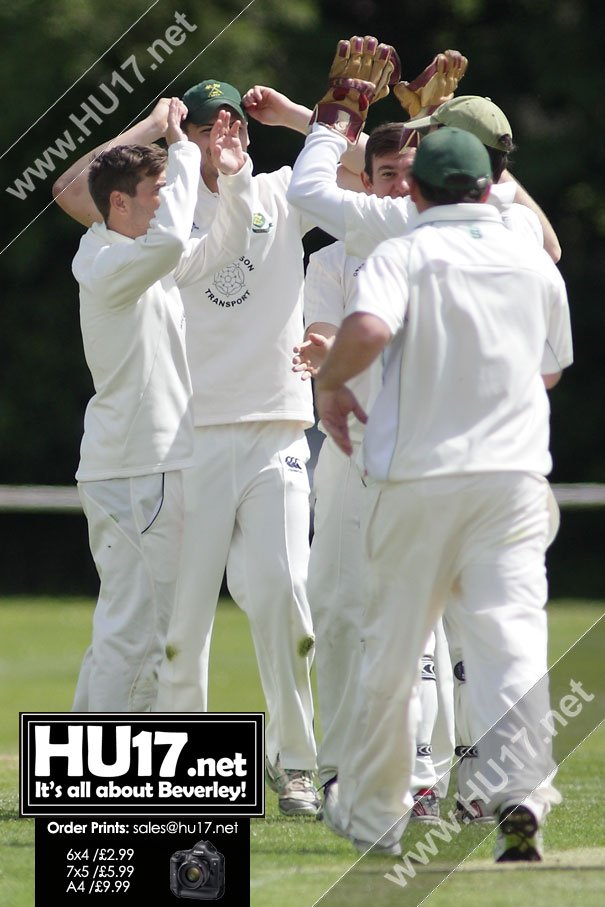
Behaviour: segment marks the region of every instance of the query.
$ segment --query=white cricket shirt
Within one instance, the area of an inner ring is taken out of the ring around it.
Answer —
[[[385,322],[395,337],[385,352],[383,385],[369,418],[364,439],[364,464],[368,475],[378,480],[399,481],[431,476],[488,471],[524,471],[548,475],[552,465],[549,449],[549,401],[540,373],[552,370],[552,356],[561,370],[573,361],[570,322],[565,285],[558,270],[544,251],[528,245],[507,228],[491,205],[462,204],[434,207],[418,215],[416,228],[405,237],[380,244],[359,273],[355,311],[373,313]],[[545,363],[545,347],[550,361]]]
[[[365,259],[382,240],[403,235],[412,228],[417,214],[415,206],[410,198],[384,198],[339,188],[336,183],[337,168],[341,156],[347,147],[347,141],[333,130],[317,124],[312,129],[296,161],[287,198],[314,220],[321,228],[338,239],[345,240],[348,253]],[[519,232],[529,242],[543,246],[543,232],[537,215],[527,207],[513,202],[516,186],[512,181],[492,186],[488,200],[500,212],[507,227]]]
[[[339,327],[342,321],[350,312],[352,303],[356,296],[357,278],[363,259],[347,254],[344,242],[338,241],[324,247],[310,256],[305,277],[304,302],[305,324],[307,328],[314,322],[324,322]],[[381,361],[377,360],[373,365],[347,383],[362,407],[368,413],[380,388],[382,377]],[[349,419],[349,433],[353,443],[361,443],[364,435],[364,426],[353,414]],[[321,423],[317,426],[323,431]]]
[[[302,237],[314,224],[285,201],[292,170],[286,166],[276,172],[254,176],[254,212],[250,245],[246,254],[182,290],[187,317],[187,351],[193,386],[196,426],[227,424],[244,421],[292,420],[311,426],[314,420],[311,386],[291,370],[292,348],[303,338],[303,254]],[[216,215],[219,198],[200,179],[198,200],[195,212],[193,237],[205,233]]]
[[[200,151],[194,144],[184,140],[169,146],[165,186],[160,192],[161,202],[146,234],[133,240],[96,222],[83,237],[71,268],[80,285],[80,319],[85,356],[96,390],[86,409],[80,461],[76,476],[79,482],[134,476],[182,468],[190,463],[193,450],[193,411],[189,371],[186,358],[184,309],[176,280],[194,279],[205,273],[207,255],[214,263],[219,250],[225,260],[247,246],[252,207],[250,162],[237,174],[224,178],[223,211],[211,233],[201,241],[189,240],[199,177]]]

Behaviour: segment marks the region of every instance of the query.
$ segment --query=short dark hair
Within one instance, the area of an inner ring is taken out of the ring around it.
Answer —
[[[469,187],[469,182],[467,178],[463,178],[457,187],[452,180],[452,184],[446,188],[433,186],[415,176],[414,180],[425,200],[435,205],[442,205],[477,202],[482,198],[485,192],[486,186],[481,187],[475,186]]]
[[[373,166],[374,158],[393,153],[399,152],[402,146],[402,136],[405,128],[405,124],[400,122],[389,122],[377,126],[371,133],[368,138],[365,149],[364,169],[369,178],[373,179]]]
[[[509,162],[509,156],[515,148],[511,139],[509,151],[502,151],[486,145],[486,149],[489,155],[492,168],[493,178],[493,182],[497,183],[504,170],[508,168]]]
[[[91,163],[89,167],[88,184],[90,195],[106,223],[110,212],[110,196],[113,191],[119,191],[131,196],[135,196],[138,183],[147,176],[157,176],[165,170],[167,159],[167,151],[157,145],[118,145],[100,153]]]

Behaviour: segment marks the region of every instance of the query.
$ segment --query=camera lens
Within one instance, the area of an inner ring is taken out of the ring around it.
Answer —
[[[194,889],[201,887],[208,881],[209,875],[208,869],[206,865],[200,861],[189,860],[181,865],[179,869],[179,878],[182,885],[187,888]]]

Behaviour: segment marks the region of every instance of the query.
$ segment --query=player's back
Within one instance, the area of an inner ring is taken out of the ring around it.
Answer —
[[[382,244],[375,254],[396,268],[406,262],[402,281],[409,287],[404,329],[394,339],[385,356],[384,387],[371,414],[367,434],[372,437],[367,451],[381,461],[372,468],[394,480],[466,472],[518,469],[547,473],[551,467],[548,445],[549,404],[540,371],[546,343],[560,346],[567,322],[566,296],[560,275],[544,251],[529,246],[504,227],[500,219],[484,205],[463,205],[432,208],[419,217],[419,225],[408,237]],[[397,409],[397,423],[387,414]]]

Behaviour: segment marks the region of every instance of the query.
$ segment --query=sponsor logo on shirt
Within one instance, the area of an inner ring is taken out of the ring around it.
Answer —
[[[215,274],[213,280],[214,293],[212,288],[206,288],[206,296],[218,306],[225,308],[234,307],[242,304],[250,295],[250,291],[246,286],[245,271],[251,272],[255,269],[253,264],[249,258],[242,256],[239,260],[230,264]]]
[[[292,470],[302,472],[302,466],[300,463],[299,459],[291,456],[286,456],[285,461],[286,465]]]

